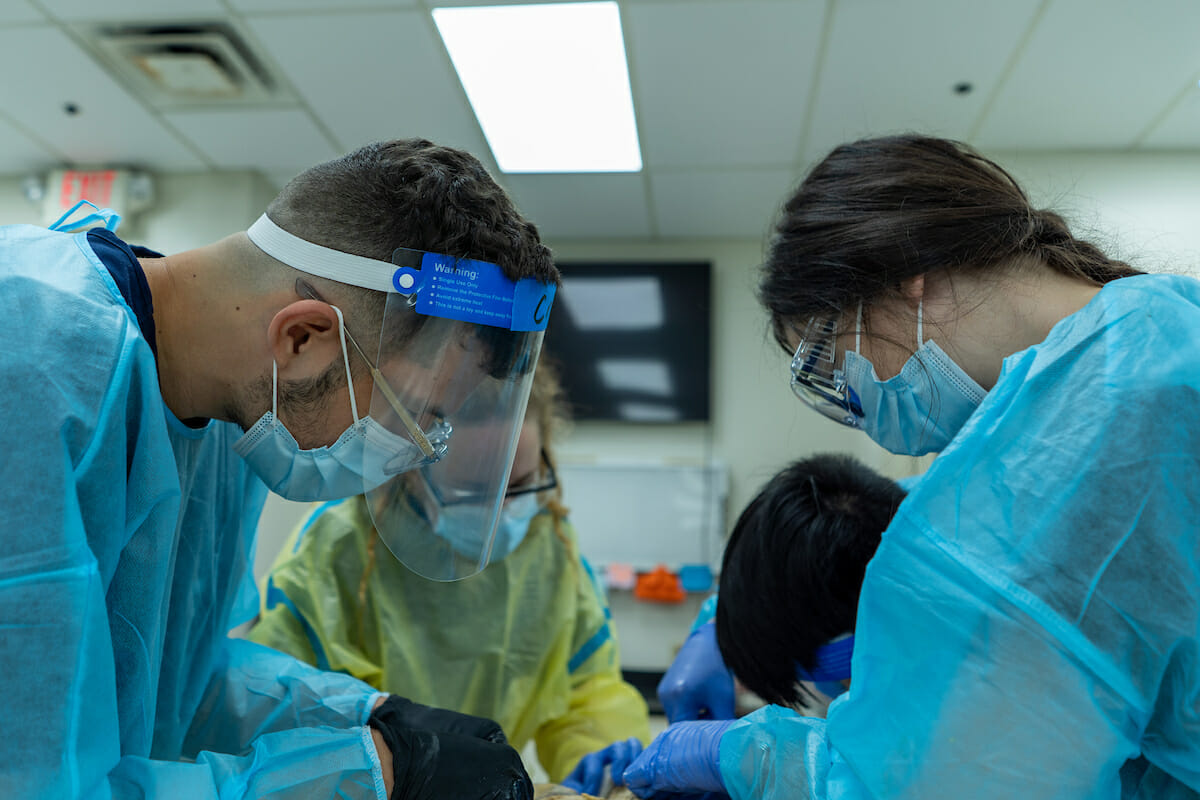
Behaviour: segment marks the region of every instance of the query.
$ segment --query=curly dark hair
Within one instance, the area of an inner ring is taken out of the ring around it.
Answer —
[[[308,169],[289,181],[267,208],[267,215],[280,227],[305,240],[348,253],[390,262],[398,247],[496,263],[508,278],[515,281],[528,277],[557,285],[561,279],[549,249],[541,242],[536,226],[521,215],[512,200],[475,157],[461,150],[438,145],[424,139],[412,138],[369,144],[339,158]],[[382,293],[314,280],[324,292],[336,299],[360,325],[378,325],[386,299]],[[497,376],[530,369],[533,364],[517,364],[513,358],[530,334],[490,328],[479,331],[491,356],[487,371]],[[416,315],[390,333],[397,337],[408,337],[426,321]]]
[[[312,167],[291,180],[267,208],[267,215],[277,224],[304,239],[345,252],[388,261],[396,248],[408,248],[497,263],[512,281],[531,276],[543,282],[557,282],[559,277],[549,249],[541,242],[535,225],[521,216],[510,198],[475,157],[464,151],[413,138],[370,144],[332,161]]]

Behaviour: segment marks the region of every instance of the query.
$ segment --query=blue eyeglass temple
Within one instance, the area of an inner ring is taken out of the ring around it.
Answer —
[[[798,664],[796,670],[798,679],[813,682],[843,681],[851,678],[851,663],[855,636],[849,635],[818,648],[815,654],[816,662],[814,669],[810,672]]]

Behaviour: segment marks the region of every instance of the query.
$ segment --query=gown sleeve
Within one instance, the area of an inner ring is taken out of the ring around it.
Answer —
[[[582,757],[618,741],[636,737],[645,744],[649,741],[648,709],[645,701],[637,690],[622,678],[618,644],[603,591],[585,559],[579,557],[570,573],[578,580],[576,621],[572,655],[567,665],[570,689],[565,714],[540,726],[535,736],[539,758],[553,781],[562,780],[573,770]]]
[[[157,532],[173,530],[180,506],[173,454],[162,424],[162,404],[148,351],[131,336],[104,338],[94,335],[92,352],[85,341],[25,359],[9,358],[0,368],[5,385],[36,386],[43,391],[6,392],[0,399],[0,445],[10,456],[0,462],[0,490],[7,516],[0,556],[0,676],[4,683],[4,743],[0,745],[0,797],[233,798],[383,798],[383,781],[376,751],[360,711],[370,698],[360,687],[307,707],[306,691],[319,689],[319,680],[285,672],[276,676],[276,694],[287,700],[277,718],[265,712],[275,698],[255,699],[258,718],[232,738],[245,739],[285,721],[310,726],[257,736],[247,747],[229,753],[199,752],[193,762],[159,760],[133,753],[150,751],[144,687],[153,670],[150,652],[137,646],[137,632],[154,629],[165,590],[163,575],[171,553]],[[113,594],[114,576],[142,575],[136,591]],[[225,661],[230,668],[252,661],[237,646]],[[97,322],[93,330],[112,330]]]

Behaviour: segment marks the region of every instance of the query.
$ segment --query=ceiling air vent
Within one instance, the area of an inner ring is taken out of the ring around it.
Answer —
[[[259,106],[292,102],[291,94],[269,72],[232,27],[222,22],[179,25],[106,26],[93,29],[88,37],[98,53],[119,79],[150,104],[163,110],[250,105]]]

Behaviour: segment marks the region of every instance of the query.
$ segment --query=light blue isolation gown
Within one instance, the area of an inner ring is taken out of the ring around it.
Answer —
[[[1042,343],[1007,358],[995,388],[902,504],[866,574],[858,611],[851,691],[830,705],[827,722],[770,706],[736,723],[720,742],[720,772],[733,799],[1018,798],[1182,798],[1200,794],[1200,282],[1172,276],[1137,276],[1107,284],[1085,308],[1061,321]]]
[[[4,302],[5,349],[0,359],[0,491],[5,515],[0,551],[0,797],[107,798],[383,798],[382,775],[366,721],[378,693],[351,677],[316,670],[271,649],[226,637],[226,632],[255,614],[258,602],[251,575],[255,527],[267,490],[229,447],[242,433],[233,424],[212,422],[197,430],[186,427],[162,404],[152,352],[112,279],[81,234],[56,233],[30,226],[0,227],[0,296]]]

